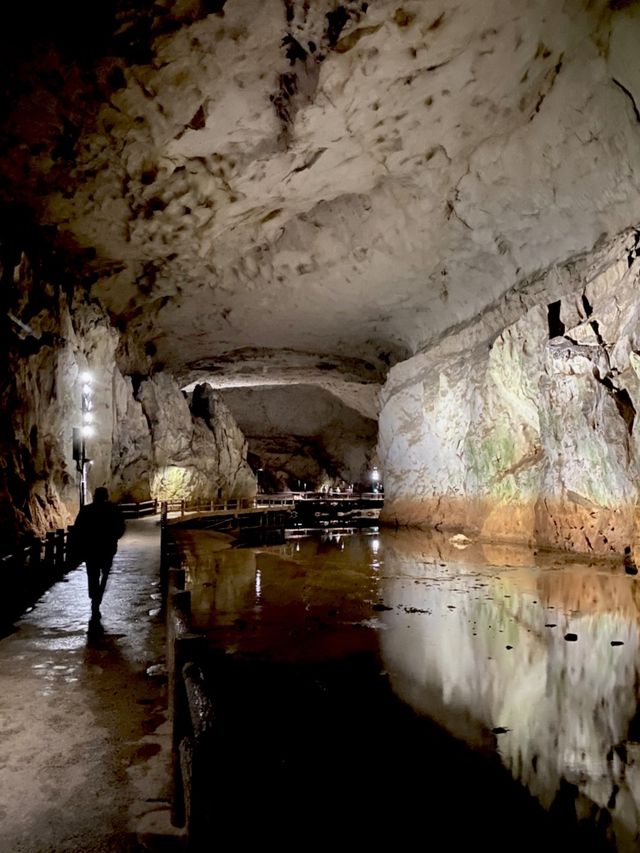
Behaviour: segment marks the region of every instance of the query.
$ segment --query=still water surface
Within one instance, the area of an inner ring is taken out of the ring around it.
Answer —
[[[470,544],[413,531],[313,535],[270,548],[219,550],[220,542],[211,533],[182,533],[196,627],[208,634],[225,744],[235,744],[218,769],[251,806],[263,834],[279,837],[296,832],[355,838],[366,844],[390,837],[403,847],[428,836],[433,850],[469,849],[469,844],[489,844],[499,849],[630,850],[640,849],[640,744],[638,630],[638,582],[619,565],[572,562],[519,548]]]

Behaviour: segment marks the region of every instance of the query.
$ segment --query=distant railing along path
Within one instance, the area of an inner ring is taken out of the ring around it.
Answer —
[[[178,513],[182,516],[191,513],[208,513],[252,510],[273,507],[292,507],[299,501],[346,502],[364,500],[382,500],[384,494],[376,492],[353,493],[345,492],[285,492],[274,494],[259,494],[252,498],[208,499],[186,499],[174,498],[161,501],[157,499],[137,502],[120,502],[118,505],[126,518],[137,518],[161,513],[164,507],[169,515]]]

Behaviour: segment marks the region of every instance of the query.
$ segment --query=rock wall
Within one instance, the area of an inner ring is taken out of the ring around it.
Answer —
[[[28,532],[39,534],[71,523],[79,507],[79,475],[73,455],[73,429],[81,427],[83,374],[90,373],[92,433],[86,440],[88,494],[98,485],[107,485],[114,499],[143,500],[152,496],[209,497],[217,495],[248,496],[256,492],[255,478],[246,462],[246,442],[226,406],[208,387],[198,385],[189,405],[176,383],[165,373],[143,381],[123,375],[118,365],[120,337],[102,308],[74,281],[45,274],[51,260],[36,248],[31,253],[32,261],[21,248],[27,240],[7,238],[0,242],[0,276],[2,280],[2,309],[0,321],[0,387],[3,404],[0,414],[0,531],[3,541],[2,554],[10,552],[20,536]]]
[[[345,483],[366,484],[376,460],[377,425],[375,419],[364,416],[327,390],[312,385],[294,384],[289,386],[270,386],[228,389],[223,392],[223,396],[248,439],[250,452],[256,456],[265,472],[262,485],[271,489],[304,488],[320,488],[323,484],[341,486]]]
[[[486,539],[530,541],[538,545],[608,555],[635,548],[639,469],[637,407],[640,403],[640,347],[638,283],[640,269],[636,256],[637,235],[633,231],[587,258],[550,272],[479,318],[474,325],[392,369],[382,396],[379,448],[386,488],[385,521],[461,530]]]
[[[108,349],[110,334],[98,333],[92,321],[91,310],[78,306],[78,314],[73,313],[73,286],[53,280],[45,273],[44,252],[34,239],[16,236],[16,221],[7,226],[3,213],[0,241],[0,268],[2,300],[0,339],[0,380],[3,404],[0,419],[0,528],[3,541],[3,553],[10,551],[19,534],[29,531],[40,534],[70,522],[77,508],[78,488],[72,453],[72,427],[80,425],[80,372],[87,368],[87,354],[94,346]],[[85,326],[89,335],[85,348],[78,326]],[[32,260],[23,250],[30,243]]]
[[[151,495],[161,500],[173,498],[206,499],[218,496],[229,497],[245,497],[256,493],[256,479],[247,463],[247,443],[225,404],[209,385],[197,385],[190,397],[183,394],[174,379],[166,373],[161,373],[141,383],[138,395],[151,435],[152,459],[150,487]]]

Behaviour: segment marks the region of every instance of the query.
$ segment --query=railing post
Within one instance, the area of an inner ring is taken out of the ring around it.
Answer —
[[[36,569],[40,566],[41,560],[42,540],[38,536],[33,536],[31,540],[30,549],[30,562],[32,567]]]
[[[55,564],[56,568],[61,574],[64,570],[65,564],[65,533],[64,529],[57,529],[55,533]]]
[[[185,514],[185,509],[186,503],[184,499],[183,498],[180,502],[180,507],[181,516],[182,518]]]
[[[45,546],[44,561],[47,569],[52,570],[55,565],[55,544],[56,546],[55,538],[56,534],[51,531],[46,533],[45,538]]]

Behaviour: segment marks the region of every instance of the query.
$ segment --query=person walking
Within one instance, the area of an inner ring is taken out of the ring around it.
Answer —
[[[92,619],[100,619],[100,607],[105,590],[109,573],[118,547],[118,541],[124,533],[125,529],[124,519],[118,507],[109,500],[108,490],[102,486],[94,490],[93,503],[83,506],[75,520],[73,532],[75,558],[76,566],[85,561],[88,579],[88,593],[91,601]]]

